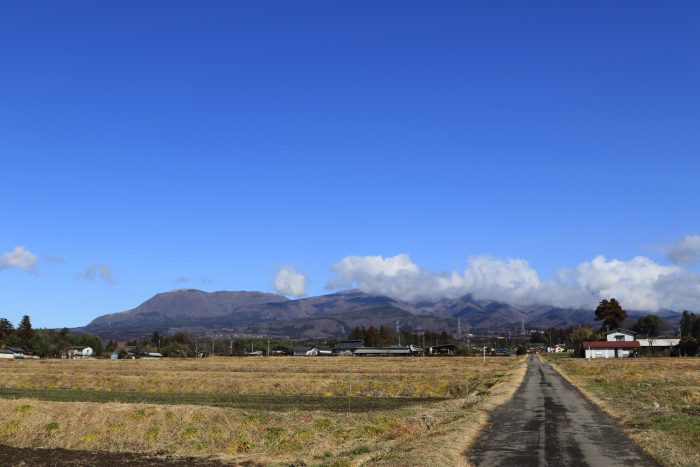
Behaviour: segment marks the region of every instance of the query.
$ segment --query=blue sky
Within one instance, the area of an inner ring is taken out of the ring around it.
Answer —
[[[326,293],[328,281],[382,292],[406,286],[407,274],[423,284],[457,273],[463,280],[449,292],[493,290],[485,299],[528,282],[532,269],[541,281],[575,282],[596,297],[609,292],[628,296],[629,303],[648,308],[685,306],[700,298],[697,262],[700,101],[699,8],[696,2],[290,2],[25,2],[4,2],[0,8],[0,255],[0,315],[16,321],[28,313],[36,326],[78,326],[99,315],[131,308],[158,292],[186,286],[208,290],[275,290],[275,275],[281,270],[303,278],[303,294]],[[638,277],[635,267],[669,280],[652,302],[636,300],[635,290],[593,285],[614,268],[617,286]],[[687,298],[680,302],[666,299],[683,282]],[[690,259],[679,262],[669,252],[682,247]],[[608,271],[586,280],[580,278],[592,270]],[[578,271],[562,280],[562,268]],[[439,284],[425,293],[441,295]],[[487,277],[475,282],[476,268]],[[639,255],[653,263],[631,262]],[[376,285],[389,278],[389,290]],[[599,254],[608,262],[593,264]]]

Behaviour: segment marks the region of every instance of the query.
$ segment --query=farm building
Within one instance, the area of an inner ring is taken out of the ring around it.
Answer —
[[[640,350],[642,350],[645,355],[650,354],[655,354],[655,353],[667,350],[670,352],[672,349],[680,343],[681,339],[677,338],[641,338],[636,340],[640,343]]]
[[[71,347],[67,352],[63,354],[63,358],[72,359],[79,359],[92,357],[93,353],[93,349],[91,347],[83,346],[78,346],[74,347]]]
[[[26,349],[19,347],[8,347],[5,349],[13,354],[14,358],[24,358],[26,353]]]
[[[345,340],[337,343],[334,348],[333,351],[334,354],[338,354],[350,352],[350,354],[354,353],[357,349],[364,347],[364,343],[363,340]]]
[[[97,357],[97,358],[102,359],[117,359],[119,358],[119,354],[115,352],[110,352],[106,351],[108,352],[100,352]]]
[[[0,359],[14,359],[15,357],[14,351],[13,353],[12,351],[5,349],[0,349]]]
[[[639,341],[596,341],[594,342],[582,342],[586,358],[615,358],[630,357],[634,355],[635,350],[640,348]]]
[[[640,343],[635,338],[635,332],[623,329],[617,329],[606,334],[606,341],[582,342],[582,346],[585,351],[585,358],[615,358],[630,357],[636,354],[634,352],[640,348]]]
[[[143,359],[159,359],[163,358],[163,355],[161,353],[157,352],[144,352],[142,356]]]
[[[427,355],[455,355],[458,353],[458,349],[457,345],[453,344],[444,344],[442,345],[437,345],[429,347],[424,350]]]
[[[355,350],[353,354],[355,356],[381,356],[398,357],[402,356],[406,357],[415,356],[420,356],[424,354],[424,352],[422,348],[411,345],[407,347],[401,347],[397,346],[376,348],[377,347],[362,347]]]
[[[331,347],[327,345],[323,345],[319,344],[320,345],[316,345],[307,351],[305,355],[308,356],[330,356],[334,353]]]
[[[276,346],[271,349],[271,355],[274,356],[292,356],[295,354],[293,350],[287,347],[283,346]]]

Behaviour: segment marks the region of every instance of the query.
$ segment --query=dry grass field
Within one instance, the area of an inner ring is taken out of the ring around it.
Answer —
[[[485,366],[479,358],[214,358],[201,360],[63,361],[0,361],[0,444],[22,447],[174,454],[184,456],[212,456],[225,462],[281,465],[302,461],[309,465],[377,465],[464,464],[464,452],[486,419],[488,411],[509,398],[522,380],[524,373],[523,358],[488,358]]]
[[[571,382],[577,386],[592,400],[618,419],[626,433],[663,465],[678,466],[700,466],[700,358],[646,358],[624,359],[594,359],[590,361],[583,359],[550,357],[549,361]]]

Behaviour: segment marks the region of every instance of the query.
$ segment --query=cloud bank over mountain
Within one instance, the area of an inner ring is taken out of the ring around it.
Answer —
[[[425,269],[413,262],[408,254],[400,254],[392,257],[372,256],[347,256],[332,266],[335,276],[326,286],[331,289],[356,287],[366,293],[379,294],[402,300],[414,302],[423,299],[455,298],[467,294],[483,300],[495,300],[522,305],[543,304],[564,307],[594,307],[602,298],[617,297],[627,309],[654,311],[664,309],[695,309],[700,301],[700,275],[686,267],[694,253],[694,237],[686,237],[669,251],[674,252],[679,264],[663,265],[648,257],[638,256],[628,260],[613,259],[597,256],[570,269],[563,269],[553,278],[544,279],[525,259],[515,258],[502,259],[484,255],[469,258],[463,271],[442,272]]]
[[[274,286],[276,291],[281,294],[290,296],[299,297],[306,295],[306,289],[308,282],[308,278],[303,274],[296,272],[293,267],[286,266],[280,268],[277,273],[274,280]]]

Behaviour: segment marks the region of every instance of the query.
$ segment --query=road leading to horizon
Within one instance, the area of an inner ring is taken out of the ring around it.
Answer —
[[[488,426],[468,455],[470,461],[477,466],[589,466],[596,467],[619,466],[659,466],[656,462],[625,436],[614,419],[604,413],[590,402],[554,369],[534,356],[530,356],[527,361],[527,370],[524,382],[512,400],[495,411],[491,416]]]

